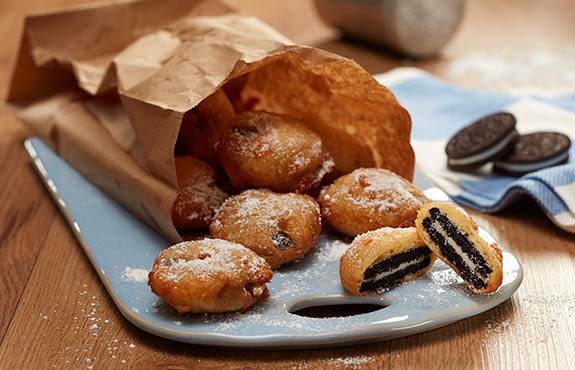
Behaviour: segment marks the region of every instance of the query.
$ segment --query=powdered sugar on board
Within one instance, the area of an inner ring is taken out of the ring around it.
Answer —
[[[325,245],[321,248],[317,248],[314,252],[315,257],[319,261],[326,261],[339,260],[348,248],[350,244],[338,239],[333,240],[326,240]]]
[[[126,281],[133,282],[147,282],[148,276],[148,271],[144,269],[140,268],[134,268],[126,266],[122,274],[122,279]]]

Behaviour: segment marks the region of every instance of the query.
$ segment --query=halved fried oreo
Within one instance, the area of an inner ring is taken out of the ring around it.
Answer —
[[[431,267],[437,258],[419,236],[415,227],[403,228],[392,228],[386,227],[365,233],[356,237],[340,260],[340,276],[342,284],[349,292],[355,295],[362,295],[371,294],[384,289],[392,287],[407,281],[413,280],[425,274]]]
[[[489,244],[478,235],[477,227],[473,220],[461,210],[449,203],[428,203],[420,209],[416,222],[417,231],[430,249],[442,260],[452,268],[462,277],[469,289],[476,293],[484,294],[494,292],[502,283],[502,254],[496,243]]]

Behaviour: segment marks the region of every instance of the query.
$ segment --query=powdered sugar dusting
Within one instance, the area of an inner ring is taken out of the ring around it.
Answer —
[[[174,204],[174,211],[178,214],[192,222],[202,222],[208,225],[211,221],[215,210],[229,195],[216,185],[216,172],[208,165],[192,157],[176,157],[176,167],[178,171],[178,180],[180,188],[180,192]]]
[[[267,313],[265,305],[259,305],[244,313],[239,312],[219,315],[208,315],[204,316],[204,323],[217,323],[218,331],[227,332],[231,331],[245,325],[251,326],[255,325],[269,327],[271,328],[276,327],[299,329],[304,329],[306,326],[304,320],[286,320],[285,317],[279,316],[275,319]]]
[[[67,306],[65,311],[69,315],[66,319],[67,324],[63,328],[54,324],[61,321],[61,317],[56,320],[50,320],[55,316],[61,316],[64,312],[57,306],[48,312],[39,313],[43,325],[54,325],[45,329],[59,337],[57,353],[46,359],[45,367],[71,369],[98,369],[108,367],[116,368],[120,363],[127,363],[137,345],[124,340],[118,339],[117,334],[122,334],[115,325],[113,317],[107,317],[108,308],[101,308],[100,296],[95,290],[92,294],[89,284],[77,281],[77,295],[60,295],[58,302]],[[101,287],[97,287],[96,291],[101,292]],[[105,299],[105,307],[108,303],[109,299]],[[79,337],[83,338],[80,342]]]
[[[126,281],[133,282],[143,282],[147,281],[148,277],[148,271],[144,269],[139,268],[125,267],[125,268],[122,274],[122,279]]]
[[[463,280],[451,269],[444,269],[437,271],[431,272],[431,277],[435,283],[440,286],[448,286],[463,283]]]
[[[403,208],[418,207],[424,204],[425,197],[419,190],[400,177],[388,171],[382,169],[366,168],[362,168],[340,178],[332,185],[322,190],[320,197],[327,205],[334,205],[340,203],[350,203],[357,208],[359,212],[375,212],[380,214],[384,214],[396,211]]]
[[[364,185],[363,191],[358,198],[352,198],[355,204],[363,208],[367,207],[378,209],[378,212],[383,213],[396,209],[400,207],[405,207],[421,205],[422,201],[414,195],[407,186],[406,181],[396,176],[382,176],[382,171],[377,169],[362,169],[362,171],[353,171],[353,180],[355,184]]]
[[[214,277],[223,272],[235,275],[246,273],[250,275],[255,275],[261,269],[265,268],[266,264],[265,260],[241,245],[217,239],[203,239],[201,247],[197,250],[189,251],[189,242],[183,242],[175,245],[163,251],[159,262],[160,268],[163,268],[163,273],[159,274],[160,278],[176,283],[182,279],[189,278],[193,278],[202,281],[206,281]]]
[[[319,206],[311,199],[302,195],[293,193],[281,194],[272,192],[267,190],[251,189],[245,191],[238,195],[228,198],[217,211],[215,219],[211,226],[211,230],[217,234],[229,225],[221,220],[226,219],[228,223],[234,225],[234,229],[241,233],[247,230],[252,230],[255,228],[260,228],[262,233],[268,234],[270,229],[273,230],[280,229],[279,224],[280,220],[293,220],[308,213],[311,207],[313,211],[318,217],[318,222],[320,215]],[[291,230],[293,232],[297,234],[298,230]]]
[[[233,209],[233,216],[234,222],[244,226],[258,222],[266,221],[267,227],[276,228],[280,217],[292,217],[294,209],[298,209],[298,198],[293,194],[275,194],[268,191],[251,189],[244,191],[240,195],[229,198],[218,211],[216,218],[219,218],[219,211],[226,209]]]
[[[316,250],[314,254],[318,261],[339,260],[344,253],[348,250],[349,244],[337,239],[330,242],[326,242],[325,246]]]
[[[206,213],[211,214],[229,195],[217,187],[213,179],[203,178],[200,181],[188,184],[181,191],[186,197],[180,197],[179,200],[175,205],[176,211],[181,212],[187,207],[197,207],[202,209],[207,212],[197,212],[188,214],[188,218],[192,219],[202,217]]]
[[[337,369],[341,363],[345,369],[360,369],[364,367],[363,365],[371,363],[375,361],[375,359],[369,356],[365,355],[360,355],[356,356],[349,356],[336,358],[329,361],[332,365],[335,365]]]

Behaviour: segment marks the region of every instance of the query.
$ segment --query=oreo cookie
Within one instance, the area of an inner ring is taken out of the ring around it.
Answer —
[[[569,156],[569,150],[571,143],[569,137],[563,134],[555,132],[537,132],[532,134],[521,135],[509,153],[494,162],[493,169],[498,172],[515,176],[520,176],[526,173],[536,171],[548,167],[568,162]]]
[[[516,124],[516,119],[512,114],[504,112],[499,112],[481,118],[456,133],[448,142],[445,149],[448,159],[447,164],[450,169],[458,171],[470,171],[475,169],[490,161],[498,158],[506,154],[513,148],[513,144],[517,141],[519,135],[515,128]]]

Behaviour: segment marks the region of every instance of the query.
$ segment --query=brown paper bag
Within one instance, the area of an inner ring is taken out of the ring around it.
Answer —
[[[358,167],[380,167],[389,169],[408,179],[413,176],[414,156],[410,144],[410,118],[391,93],[353,61],[315,48],[296,45],[259,20],[239,12],[217,1],[162,0],[139,0],[106,5],[77,8],[56,13],[27,17],[8,100],[19,108],[22,119],[41,137],[85,176],[173,242],[182,240],[171,221],[172,206],[178,192],[174,163],[174,149],[184,114],[229,81],[236,86],[235,104],[298,117],[319,134],[334,158],[336,173],[347,173]]]

